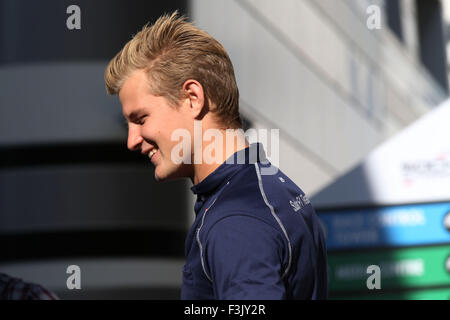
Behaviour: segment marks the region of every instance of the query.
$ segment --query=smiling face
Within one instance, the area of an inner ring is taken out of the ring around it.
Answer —
[[[139,151],[150,158],[155,167],[155,180],[162,181],[183,177],[188,177],[192,175],[192,168],[186,164],[176,164],[171,159],[171,154],[173,147],[180,142],[171,140],[172,132],[177,129],[184,128],[190,131],[193,123],[189,109],[182,101],[177,108],[170,105],[164,97],[154,95],[150,93],[148,82],[148,77],[144,70],[136,70],[127,78],[119,92],[119,98],[122,105],[123,114],[128,124],[128,139],[127,143],[128,149],[135,151]]]

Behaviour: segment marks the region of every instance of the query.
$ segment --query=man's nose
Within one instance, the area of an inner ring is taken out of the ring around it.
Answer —
[[[127,145],[128,149],[132,151],[138,151],[143,141],[143,139],[140,133],[140,130],[137,128],[131,125],[130,126],[128,132],[128,136]]]

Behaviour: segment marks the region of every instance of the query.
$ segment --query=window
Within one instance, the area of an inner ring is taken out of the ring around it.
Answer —
[[[444,42],[443,29],[443,24],[441,3],[437,0],[429,0],[425,1],[421,0],[416,0],[417,9],[420,50],[420,57],[421,61],[435,79],[441,86],[444,91],[448,94],[448,88],[447,67]]]
[[[385,2],[387,18],[387,23],[389,27],[399,40],[403,42],[404,41],[403,34],[401,14],[401,7],[400,0],[389,0]]]

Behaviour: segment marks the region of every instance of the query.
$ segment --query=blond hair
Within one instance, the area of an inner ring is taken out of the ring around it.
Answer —
[[[239,114],[239,93],[235,78],[232,62],[223,46],[209,34],[199,29],[187,21],[176,11],[170,15],[163,15],[152,25],[146,24],[141,31],[134,36],[110,62],[105,71],[105,82],[107,92],[112,95],[118,94],[126,79],[133,71],[141,69],[145,70],[148,76],[150,90],[152,94],[165,97],[172,106],[176,106],[183,97],[182,88],[185,81],[189,79],[195,79],[202,85],[207,103],[213,103],[215,107],[209,109],[214,112],[221,124],[233,128],[240,128],[242,124]]]

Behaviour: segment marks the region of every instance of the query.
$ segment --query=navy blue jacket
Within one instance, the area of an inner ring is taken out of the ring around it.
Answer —
[[[327,299],[327,264],[325,239],[314,209],[302,190],[276,167],[271,165],[266,158],[261,144],[253,144],[248,148],[237,152],[202,181],[191,188],[197,196],[195,207],[196,218],[187,236],[185,250],[186,262],[183,268],[182,299]]]

